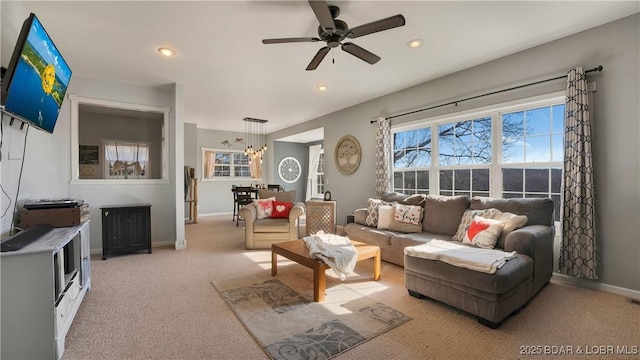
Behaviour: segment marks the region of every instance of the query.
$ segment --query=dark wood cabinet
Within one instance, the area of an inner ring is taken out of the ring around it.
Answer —
[[[151,243],[151,239],[150,204],[133,204],[131,205],[117,205],[101,207],[102,213],[102,234],[103,254],[102,259],[106,260],[108,256],[115,254],[121,254],[147,250],[148,254],[152,252]]]

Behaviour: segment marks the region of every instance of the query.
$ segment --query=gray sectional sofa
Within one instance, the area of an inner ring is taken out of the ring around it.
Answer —
[[[551,278],[553,266],[554,205],[551,199],[541,198],[497,199],[460,196],[407,195],[396,193],[385,193],[380,200],[399,204],[418,205],[423,208],[422,231],[407,233],[380,229],[367,225],[368,208],[357,209],[354,213],[354,221],[346,225],[346,232],[350,239],[380,246],[382,259],[404,267],[405,283],[410,295],[420,298],[427,297],[461,309],[477,316],[478,322],[494,329],[509,315],[521,309]],[[491,209],[527,216],[525,225],[513,231],[503,231],[497,240],[495,249],[517,252],[517,256],[507,262],[493,274],[479,272],[440,261],[405,255],[404,248],[429,242],[435,239],[459,242],[452,239],[458,228],[466,209],[478,210]]]

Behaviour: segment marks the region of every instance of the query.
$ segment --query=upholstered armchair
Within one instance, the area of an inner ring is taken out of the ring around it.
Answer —
[[[298,223],[300,216],[305,213],[305,204],[302,202],[295,202],[296,190],[280,192],[265,190],[260,190],[258,194],[260,199],[275,197],[276,201],[290,202],[294,204],[290,210],[288,218],[268,218],[258,219],[258,210],[253,202],[243,207],[239,211],[239,216],[243,217],[245,221],[245,245],[246,249],[270,249],[272,244],[279,242],[299,239]]]

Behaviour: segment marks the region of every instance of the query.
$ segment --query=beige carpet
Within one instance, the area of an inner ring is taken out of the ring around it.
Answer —
[[[259,274],[263,276],[270,273],[270,251],[245,251],[242,223],[237,229],[229,216],[201,217],[198,224],[187,226],[188,250],[176,251],[169,247],[155,248],[152,254],[143,253],[111,257],[103,262],[98,254],[92,257],[92,290],[88,293],[68,334],[63,359],[269,359],[210,283]],[[552,283],[547,286],[520,313],[505,320],[498,330],[492,330],[478,324],[473,317],[437,302],[410,297],[403,285],[403,268],[383,262],[380,282],[370,281],[371,265],[363,261],[355,267],[360,276],[348,280],[360,293],[400,311],[413,319],[336,357],[335,359],[600,359],[637,359],[639,355],[593,354],[601,346],[627,346],[630,351],[640,344],[640,307],[622,296]],[[573,353],[561,356],[522,354],[533,347],[573,346]],[[311,272],[297,264],[281,260],[277,275]],[[341,283],[328,272],[328,291]],[[580,356],[576,354],[578,345],[584,350]],[[584,355],[585,346],[589,348],[592,355]]]

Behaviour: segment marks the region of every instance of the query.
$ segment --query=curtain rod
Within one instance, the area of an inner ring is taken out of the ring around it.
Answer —
[[[454,101],[421,109],[403,113],[387,117],[387,119],[391,119],[412,114],[433,109],[450,105],[456,105],[461,102],[476,99],[482,97],[496,94],[514,90],[543,83],[556,80],[568,77],[566,75],[556,77],[538,81],[531,83],[500,90],[487,93],[462,99]],[[600,72],[603,70],[603,66],[601,65],[592,69],[586,70],[585,73],[596,72]],[[371,120],[370,123],[373,124],[378,120]]]

